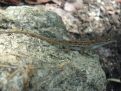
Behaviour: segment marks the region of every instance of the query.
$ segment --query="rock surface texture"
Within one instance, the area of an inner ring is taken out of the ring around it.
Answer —
[[[0,90],[5,91],[105,91],[106,87],[105,82],[106,84],[106,78],[104,73],[100,65],[98,56],[96,55],[92,57],[88,56],[88,57],[80,54],[79,52],[75,51],[64,51],[61,46],[62,45],[52,45],[47,42],[43,39],[40,39],[35,36],[30,36],[26,34],[31,33],[40,35],[45,36],[51,39],[51,38],[55,38],[59,40],[69,40],[69,39],[66,28],[60,17],[56,13],[49,11],[45,11],[43,7],[43,6],[38,8],[38,6],[30,7],[32,6],[18,6],[16,7],[12,6],[14,7],[9,7],[2,13],[0,13],[0,33],[1,31],[5,32],[12,31],[26,32],[27,33],[25,34],[21,33],[4,33],[0,34]]]

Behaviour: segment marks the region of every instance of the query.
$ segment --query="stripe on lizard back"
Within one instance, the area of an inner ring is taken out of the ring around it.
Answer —
[[[108,37],[110,36],[100,37],[98,37],[94,39],[90,40],[61,40],[53,38],[49,38],[41,34],[31,32],[25,31],[18,29],[10,29],[12,30],[4,31],[0,31],[0,34],[13,34],[11,33],[16,34],[22,34],[33,37],[34,38],[40,39],[54,45],[54,44],[59,45],[63,45],[78,46],[80,45],[87,46],[94,44],[97,44],[98,42],[98,44],[103,42],[107,42],[111,40],[112,39]]]

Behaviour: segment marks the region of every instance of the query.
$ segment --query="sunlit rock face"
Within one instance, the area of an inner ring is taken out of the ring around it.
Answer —
[[[46,10],[50,10],[55,12],[60,16],[61,16],[63,21],[66,26],[66,29],[70,32],[80,34],[87,33],[91,33],[93,32],[99,35],[99,36],[112,29],[118,29],[120,26],[121,21],[120,16],[120,3],[116,2],[116,0],[68,0],[65,2],[64,9],[64,10],[60,8],[56,7],[52,5],[46,5]],[[57,0],[60,1],[62,0]]]
[[[104,91],[106,88],[106,78],[104,73],[100,65],[99,60],[97,55],[91,54],[93,56],[85,56],[76,51],[65,51],[60,48],[64,48],[60,45],[52,45],[40,38],[40,39],[34,36],[30,36],[26,34],[4,33],[0,35],[0,90],[5,91]],[[19,6],[17,7],[8,7],[5,11],[4,13],[0,14],[0,32],[3,31],[17,31],[21,32],[23,31],[29,33],[36,33],[40,35],[45,36],[51,39],[54,38],[62,40],[68,40],[68,35],[64,24],[60,16],[53,12],[44,10],[43,6],[33,6],[35,7],[29,6]]]

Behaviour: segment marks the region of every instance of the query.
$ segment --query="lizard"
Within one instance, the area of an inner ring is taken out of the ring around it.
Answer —
[[[81,46],[86,46],[84,47],[92,45],[93,44],[99,44],[100,43],[112,41],[110,37],[109,39],[109,36],[103,37],[99,37],[95,39],[89,40],[61,40],[53,38],[50,38],[45,36],[41,34],[30,32],[24,31],[17,29],[11,29],[13,30],[5,31],[0,31],[0,34],[22,34],[33,37],[34,38],[40,39],[49,43],[53,45],[63,45],[74,46],[78,46],[76,47]]]

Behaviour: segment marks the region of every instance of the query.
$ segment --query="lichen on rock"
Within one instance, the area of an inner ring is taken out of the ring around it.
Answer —
[[[52,45],[43,40],[22,34],[14,34],[16,33],[9,34],[5,34],[5,33],[0,35],[0,69],[0,89],[3,91],[101,91],[105,90],[106,77],[100,65],[99,61],[98,56],[90,57],[85,56],[76,51],[71,51],[71,50],[67,52],[55,45]],[[63,39],[67,39],[69,38],[64,24],[63,23],[60,17],[55,13],[42,10],[43,8],[39,8],[28,6],[19,6],[17,7],[11,7],[7,8],[5,13],[3,13],[5,16],[5,20],[9,19],[6,23],[0,18],[1,25],[2,24],[8,24],[9,22],[10,24],[8,28],[7,26],[5,30],[4,28],[0,28],[0,31],[9,31],[15,28],[16,28],[20,31],[24,31],[42,34],[45,36],[52,38]],[[10,23],[10,21],[11,20],[12,22]]]

